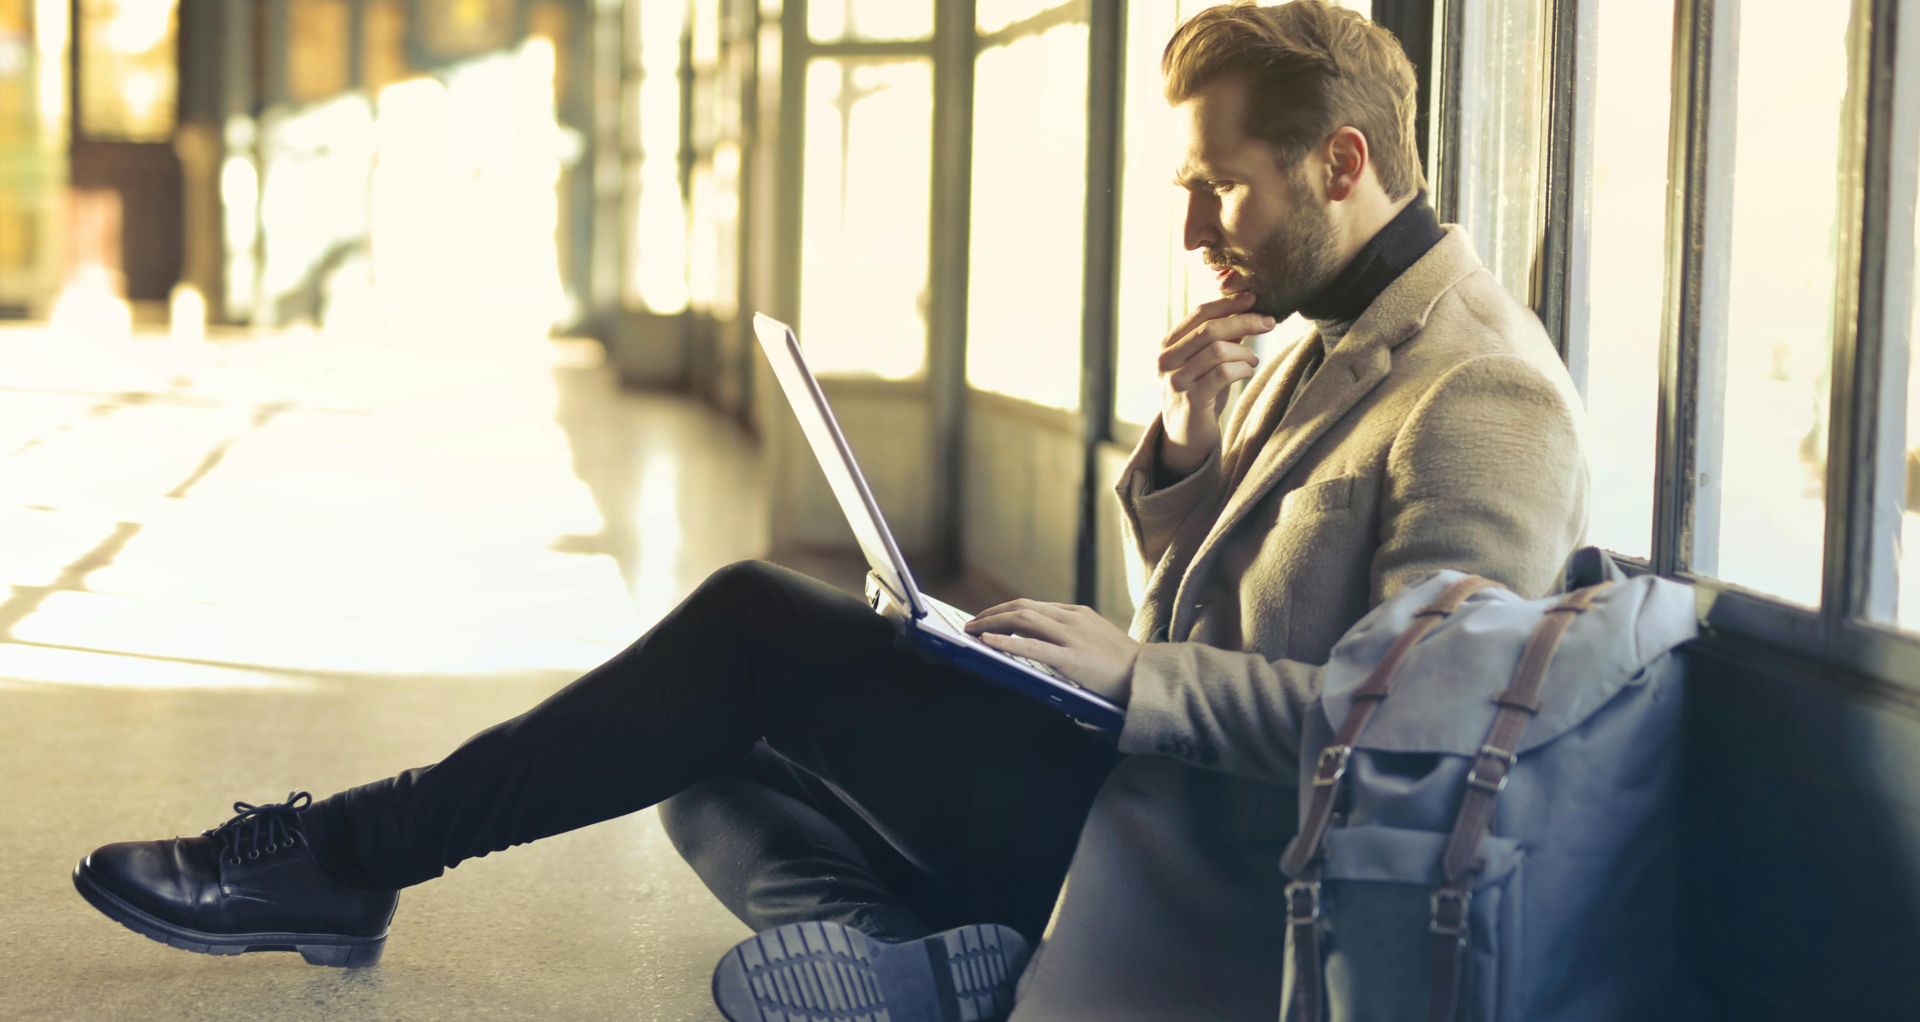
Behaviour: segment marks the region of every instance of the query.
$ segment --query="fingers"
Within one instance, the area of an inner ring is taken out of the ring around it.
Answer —
[[[1225,392],[1233,383],[1250,378],[1256,370],[1248,363],[1240,361],[1223,362],[1184,385],[1182,392],[1191,403],[1200,404]]]
[[[1178,341],[1163,348],[1158,358],[1158,370],[1163,373],[1175,370],[1210,346],[1220,343],[1235,344],[1244,349],[1246,345],[1238,343],[1245,338],[1266,333],[1274,329],[1276,324],[1272,317],[1249,312],[1211,320],[1200,325]]]
[[[1075,609],[1062,605],[1022,598],[1003,603],[979,612],[972,620],[977,621],[985,618],[989,615],[1017,610],[1035,610],[1062,621],[1071,619],[1070,612]]]
[[[1197,354],[1176,370],[1166,376],[1167,383],[1176,392],[1185,392],[1190,390],[1195,382],[1206,377],[1218,369],[1232,364],[1244,367],[1246,376],[1250,376],[1258,364],[1258,357],[1244,345],[1230,342],[1218,342]]]
[[[1032,609],[1018,609],[982,616],[967,624],[966,629],[970,634],[997,633],[1001,634],[1014,633],[1043,639],[1055,645],[1066,646],[1071,640],[1073,633],[1067,621]]]
[[[1058,645],[1021,636],[990,633],[980,637],[984,643],[997,650],[1031,659],[1063,671],[1070,667],[1068,651]]]
[[[1245,291],[1201,304],[1189,316],[1174,327],[1163,341],[1163,348],[1170,346],[1207,321],[1244,311],[1251,307],[1253,295],[1251,291]]]

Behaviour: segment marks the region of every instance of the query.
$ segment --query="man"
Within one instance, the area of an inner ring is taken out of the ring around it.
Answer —
[[[1041,660],[1128,707],[1118,744],[994,686],[924,662],[895,644],[892,626],[856,599],[791,572],[752,562],[721,570],[629,649],[522,715],[475,735],[443,761],[314,802],[252,807],[198,838],[108,845],[81,862],[74,881],[93,904],[131,928],[188,949],[221,953],[292,946],[313,961],[361,965],[378,958],[398,891],[460,861],[659,803],[671,837],[719,898],[761,933],[727,954],[715,975],[715,999],[731,1020],[805,1005],[808,1017],[853,1018],[883,1004],[894,1021],[997,1017],[1043,924],[1048,936],[1022,978],[1016,1018],[1269,1019],[1278,1008],[1283,922],[1278,854],[1293,828],[1299,722],[1331,644],[1373,604],[1433,569],[1463,567],[1531,595],[1546,591],[1583,530],[1585,481],[1569,382],[1537,322],[1493,282],[1458,229],[1442,230],[1421,198],[1411,70],[1392,37],[1350,13],[1305,0],[1275,8],[1213,8],[1181,27],[1165,53],[1168,93],[1186,125],[1187,244],[1219,268],[1223,292],[1169,335],[1158,360],[1166,398],[1118,486],[1129,543],[1151,572],[1131,637],[1086,608],[1022,600],[983,611],[969,627],[992,645]],[[1317,321],[1317,335],[1262,367],[1244,342],[1298,309]],[[1229,385],[1252,378],[1223,429],[1218,416]]]

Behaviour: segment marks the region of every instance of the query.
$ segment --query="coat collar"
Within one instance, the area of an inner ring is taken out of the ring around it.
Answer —
[[[1393,350],[1417,334],[1442,295],[1482,266],[1464,230],[1449,224],[1445,237],[1374,300],[1324,362],[1289,409],[1286,403],[1319,339],[1315,332],[1274,362],[1262,385],[1250,389],[1251,402],[1244,415],[1232,415],[1227,465],[1230,496],[1188,565],[1188,578],[1235,526],[1287,475],[1309,448],[1383,380],[1391,368]],[[1174,605],[1177,618],[1189,602],[1183,597]],[[1172,636],[1183,636],[1182,622],[1176,619]]]

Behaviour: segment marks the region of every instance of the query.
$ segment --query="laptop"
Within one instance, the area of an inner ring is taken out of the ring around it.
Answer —
[[[1125,715],[1120,706],[1078,685],[1045,664],[988,646],[963,629],[972,616],[925,594],[918,588],[815,377],[807,367],[792,328],[761,313],[754,316],[755,333],[868,563],[867,599],[875,611],[901,620],[906,638],[917,648],[937,658],[1051,706],[1088,725],[1107,730],[1119,731]]]

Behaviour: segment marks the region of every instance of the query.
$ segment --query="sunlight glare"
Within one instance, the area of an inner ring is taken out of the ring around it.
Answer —
[[[654,620],[667,614],[678,598],[678,562],[684,548],[682,526],[679,516],[678,473],[677,458],[657,453],[646,464],[641,474],[632,530],[639,541],[638,561],[632,591],[639,620]]]
[[[1082,333],[1088,23],[1075,20],[982,52],[976,63],[966,367],[969,386],[1069,411],[1079,405]]]
[[[80,687],[158,690],[209,690],[266,689],[285,691],[308,691],[313,683],[283,674],[208,664],[173,661],[100,651],[0,642],[0,685],[21,682]]]
[[[197,287],[183,282],[175,285],[171,291],[169,305],[169,328],[171,337],[176,341],[189,342],[205,341],[207,334],[207,311],[205,299]]]
[[[907,379],[923,375],[926,367],[932,110],[932,71],[928,61],[863,66],[832,59],[816,59],[808,68],[806,139],[802,233],[800,335],[810,366],[817,374]]]
[[[126,339],[132,335],[132,309],[115,286],[115,274],[100,264],[87,264],[79,268],[55,300],[50,316],[49,328],[52,334],[79,343],[100,343]]]

